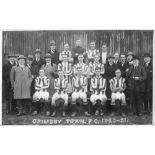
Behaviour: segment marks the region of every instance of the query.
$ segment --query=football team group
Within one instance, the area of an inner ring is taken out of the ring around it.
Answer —
[[[96,49],[95,41],[90,42],[88,50],[85,50],[82,46],[81,40],[76,40],[76,46],[71,50],[68,43],[64,43],[64,50],[58,52],[56,49],[56,44],[53,39],[50,43],[50,50],[44,55],[40,49],[36,49],[33,55],[28,55],[26,58],[24,55],[8,53],[8,62],[3,67],[2,80],[3,78],[3,93],[6,112],[8,114],[16,112],[17,116],[25,115],[36,115],[42,112],[47,116],[55,117],[59,112],[63,116],[69,116],[73,117],[78,115],[93,116],[91,115],[100,116],[108,115],[113,116],[120,115],[124,117],[127,115],[134,115],[139,116],[152,114],[152,59],[151,55],[147,52],[140,58],[135,55],[133,50],[126,53],[113,51],[113,54],[109,54],[106,42],[102,44],[101,50]]]

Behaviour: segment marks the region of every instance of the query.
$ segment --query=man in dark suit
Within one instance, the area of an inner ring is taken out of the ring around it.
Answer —
[[[56,44],[54,40],[53,40],[51,41],[50,42],[50,49],[48,53],[51,55],[52,60],[51,60],[53,64],[54,62],[57,66],[60,62],[59,57],[59,53],[56,48]]]
[[[133,52],[129,51],[127,54],[126,61],[128,65],[128,69],[131,65],[132,67],[132,61],[134,56]]]
[[[147,79],[145,81],[145,88],[144,95],[145,93],[144,101],[145,113],[152,113],[152,102],[153,90],[152,92],[153,88],[153,67],[151,59],[151,55],[149,53],[145,53],[144,56],[144,63],[143,65],[146,71],[147,75]]]
[[[113,62],[116,68],[119,68],[119,63],[120,65],[119,58],[119,53],[117,52],[115,53],[114,54],[114,62]]]
[[[77,64],[78,62],[78,56],[82,54],[83,54],[84,58],[84,62],[85,61],[86,55],[86,51],[82,46],[81,40],[76,40],[76,46],[73,50],[73,55],[72,53],[73,57],[73,60],[74,58],[73,64]]]
[[[34,78],[39,75],[39,71],[43,64],[45,64],[45,60],[41,58],[41,53],[42,53],[40,49],[36,49],[34,52],[35,56],[34,61],[33,59],[32,66],[33,68],[32,73],[31,73]]]
[[[112,56],[108,56],[107,59],[107,63],[105,65],[105,74],[103,75],[104,79],[105,77],[107,81],[107,85],[106,94],[107,98],[111,98],[111,93],[110,84],[110,80],[115,77],[116,64],[115,66],[114,61],[114,57]],[[111,113],[113,110],[116,110],[112,108],[114,107],[111,107],[110,102],[107,102],[107,112]]]
[[[124,78],[126,77],[126,71],[128,67],[128,63],[126,61],[126,57],[125,53],[122,53],[120,56],[121,61],[118,66],[118,67],[121,71],[123,79]]]
[[[127,75],[126,75],[128,83],[129,91],[129,102],[131,109],[130,109],[133,114],[136,115],[141,116],[142,114],[143,108],[143,104],[142,95],[145,89],[145,85],[144,81],[146,80],[146,72],[143,66],[140,66],[140,61],[138,57],[134,57],[133,62],[133,66],[131,66],[127,72]]]
[[[113,56],[109,56],[107,59],[107,64],[105,66],[105,75],[108,80],[109,80],[115,76],[116,65],[114,63],[114,57]]]
[[[3,90],[4,96],[3,94],[6,104],[6,113],[8,113],[14,110],[14,108],[15,108],[13,104],[14,104],[13,97],[13,92],[11,86],[10,77],[10,73],[13,66],[15,66],[15,64],[14,60],[15,56],[13,54],[9,54],[11,55],[8,55],[8,60],[7,64],[4,65],[2,69],[2,76],[3,84],[4,92]]]

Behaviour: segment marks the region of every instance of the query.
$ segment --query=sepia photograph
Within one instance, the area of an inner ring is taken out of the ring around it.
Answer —
[[[2,125],[141,125],[148,125],[152,123],[153,73],[153,30],[62,30],[14,31],[2,31]]]

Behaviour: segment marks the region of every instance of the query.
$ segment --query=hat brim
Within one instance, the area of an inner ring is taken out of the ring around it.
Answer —
[[[146,58],[144,57],[150,57],[151,59],[151,55],[145,55],[142,57]]]
[[[140,61],[140,59],[138,58],[133,58],[132,61],[136,60]]]
[[[36,51],[33,53],[37,54],[35,53],[41,53],[39,54],[43,53],[40,51]]]
[[[12,55],[8,56],[8,58],[17,57],[15,56],[10,56]]]
[[[51,59],[53,57],[44,57],[44,59],[50,58]]]
[[[22,59],[26,59],[26,57],[20,57],[22,58],[18,57],[18,60]]]
[[[33,61],[33,58],[27,58],[27,60]]]

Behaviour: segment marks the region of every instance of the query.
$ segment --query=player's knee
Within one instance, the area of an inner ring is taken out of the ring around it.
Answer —
[[[65,101],[64,104],[64,106],[68,106],[68,101]]]
[[[72,101],[76,101],[77,97],[77,95],[73,93],[72,96]]]

